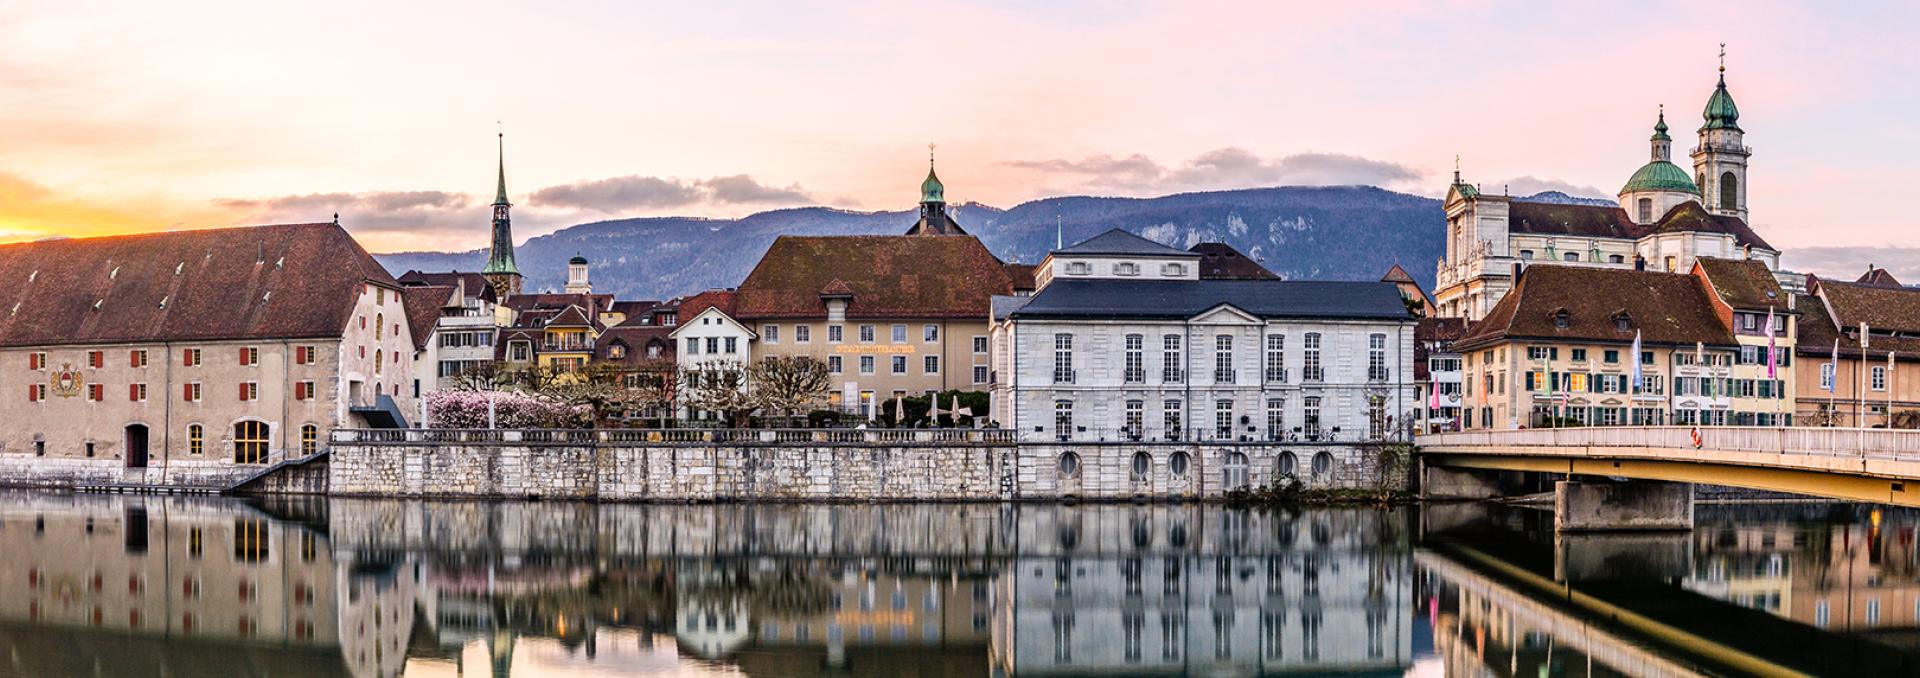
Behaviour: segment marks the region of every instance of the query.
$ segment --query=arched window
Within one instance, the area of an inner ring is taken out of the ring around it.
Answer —
[[[1722,210],[1736,210],[1738,203],[1738,178],[1732,171],[1722,173],[1720,180],[1719,190],[1720,200],[1720,206]]]
[[[1313,457],[1312,468],[1313,475],[1317,477],[1326,475],[1331,472],[1332,458],[1331,454],[1325,451],[1320,451]]]
[[[1065,452],[1059,458],[1058,467],[1061,479],[1070,479],[1077,478],[1080,472],[1080,460],[1078,455],[1073,452]]]
[[[1294,476],[1297,472],[1297,461],[1295,455],[1291,452],[1283,452],[1278,456],[1277,467],[1278,476],[1287,477]]]
[[[203,427],[199,424],[191,424],[188,428],[188,451],[190,455],[201,455],[204,451],[204,438]]]
[[[1234,450],[1226,455],[1226,461],[1223,471],[1224,486],[1229,490],[1235,490],[1246,489],[1249,485],[1247,469],[1247,458],[1245,454]]]
[[[1185,477],[1189,469],[1190,461],[1188,454],[1183,451],[1176,451],[1170,456],[1169,463],[1169,470],[1176,477]]]
[[[241,421],[234,425],[234,459],[236,463],[263,463],[267,461],[270,442],[269,437],[269,426],[263,421]]]
[[[1151,469],[1152,459],[1151,455],[1145,452],[1136,452],[1133,456],[1131,462],[1131,472],[1134,480],[1146,480],[1149,476]]]
[[[384,313],[376,314],[374,330],[375,329],[376,340],[381,340],[384,335]]]
[[[377,375],[383,373],[383,351],[376,348],[374,361],[375,363],[375,371]]]
[[[318,433],[318,429],[316,425],[312,424],[307,424],[302,426],[300,434],[300,443],[302,456],[311,456],[317,453]]]
[[[1649,223],[1653,221],[1652,208],[1652,200],[1649,198],[1641,198],[1637,200],[1639,220],[1642,223]]]

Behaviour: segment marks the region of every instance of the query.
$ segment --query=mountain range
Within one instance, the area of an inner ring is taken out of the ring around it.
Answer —
[[[1070,244],[1116,227],[1183,249],[1208,240],[1228,243],[1286,279],[1375,280],[1397,263],[1430,289],[1436,261],[1444,254],[1444,217],[1439,200],[1364,186],[1334,187],[1280,187],[1179,194],[1151,198],[1059,197],[1036,200],[1005,209],[972,202],[949,207],[952,217],[1006,262],[1038,263],[1059,242]],[[610,292],[622,299],[661,299],[739,284],[778,235],[903,234],[918,216],[914,210],[859,212],[819,206],[764,211],[735,219],[676,217],[629,218],[581,224],[529,239],[515,248],[527,291],[559,290],[564,284],[566,261],[577,254],[587,256],[595,292]],[[485,249],[462,252],[407,252],[375,255],[395,276],[410,269],[478,271],[487,258]],[[1608,201],[1546,193],[1522,199],[1611,205]],[[476,216],[476,228],[485,228],[484,214]]]

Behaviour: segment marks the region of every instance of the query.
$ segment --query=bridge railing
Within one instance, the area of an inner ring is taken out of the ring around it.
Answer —
[[[1852,428],[1794,427],[1591,427],[1451,432],[1419,435],[1415,441],[1422,449],[1443,450],[1461,448],[1510,447],[1615,447],[1670,449],[1699,449],[1715,451],[1796,454],[1866,456],[1920,459],[1920,431]]]

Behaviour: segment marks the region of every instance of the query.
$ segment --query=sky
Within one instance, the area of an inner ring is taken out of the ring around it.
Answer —
[[[949,199],[1004,206],[1060,194],[1151,196],[1183,191],[1281,185],[1371,184],[1432,197],[1443,194],[1458,154],[1466,181],[1519,194],[1548,189],[1608,198],[1645,159],[1656,109],[1666,104],[1681,165],[1714,80],[1720,43],[1727,43],[1727,78],[1753,153],[1749,182],[1753,226],[1774,245],[1834,258],[1920,255],[1920,239],[1911,210],[1885,200],[1910,192],[1920,140],[1911,111],[1920,97],[1920,53],[1906,38],[1920,28],[1920,5],[1791,3],[1281,2],[614,2],[125,2],[0,0],[0,241],[340,218],[371,251],[484,248],[501,129],[519,239],[592,220],[647,215],[733,216],[806,203],[866,210],[911,208],[933,143]]]

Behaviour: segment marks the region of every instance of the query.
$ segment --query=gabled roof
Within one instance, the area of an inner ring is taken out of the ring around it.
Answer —
[[[1700,343],[1719,346],[1734,345],[1732,334],[1713,311],[1704,285],[1691,275],[1622,269],[1536,264],[1525,268],[1514,287],[1454,345],[1463,349],[1509,340],[1534,339],[1630,343],[1638,330],[1646,344],[1689,345]],[[1621,330],[1614,319],[1623,312],[1628,317],[1628,326]],[[1567,328],[1557,327],[1555,315],[1566,312]]]
[[[709,308],[717,308],[724,314],[732,316],[737,305],[738,293],[734,290],[709,290],[684,299],[679,305],[680,316],[683,321],[695,317]]]
[[[408,286],[447,286],[451,287],[464,284],[466,294],[491,302],[497,302],[497,297],[492,287],[482,274],[470,272],[424,272],[416,270],[409,270],[397,279],[400,284]]]
[[[0,346],[15,346],[238,339],[321,338],[341,336],[367,283],[399,289],[399,284],[338,224],[320,223],[227,228],[57,240],[0,245]]]
[[[1032,264],[1007,263],[1004,268],[1011,279],[1014,290],[1030,290],[1036,289],[1036,276],[1037,266]]]
[[[1843,313],[1842,321],[1837,322],[1818,295],[1800,295],[1797,300],[1800,320],[1797,326],[1795,353],[1802,356],[1823,358],[1831,357],[1837,345],[1840,356],[1859,358],[1862,354],[1857,335],[1858,319],[1848,324]],[[1920,336],[1904,336],[1894,337],[1878,334],[1880,326],[1870,326],[1876,333],[1870,341],[1867,357],[1883,361],[1888,351],[1895,352],[1897,359],[1908,361],[1920,360]],[[1822,289],[1835,284],[1823,282]],[[1842,326],[1849,331],[1841,332]]]
[[[545,322],[544,327],[551,328],[577,328],[582,327],[591,328],[595,326],[579,306],[569,306],[564,309],[558,311],[549,319]]]
[[[1087,255],[1164,256],[1187,258],[1200,258],[1200,254],[1170,247],[1118,228],[1114,228],[1088,239],[1052,252],[1054,254]]]
[[[1737,217],[1710,213],[1704,206],[1694,201],[1685,201],[1671,209],[1657,222],[1646,229],[1644,234],[1682,232],[1705,232],[1722,233],[1734,236],[1736,244],[1769,250],[1775,249],[1750,228],[1746,223]]]
[[[405,310],[416,350],[423,350],[430,340],[441,314],[441,309],[450,305],[460,305],[464,300],[456,298],[458,288],[447,286],[437,286],[415,285],[404,288]]]
[[[1672,208],[1655,223],[1645,226],[1635,224],[1626,211],[1617,206],[1611,206],[1514,201],[1509,204],[1509,229],[1512,233],[1579,237],[1635,239],[1658,233],[1693,232],[1708,232],[1732,235],[1738,244],[1774,251],[1774,248],[1737,217],[1710,213],[1699,202],[1688,200]]]
[[[1009,314],[1014,319],[1060,318],[1087,318],[1189,319],[1225,304],[1260,318],[1306,318],[1412,320],[1395,285],[1375,282],[1253,280],[1176,280],[1130,281],[1108,280],[1056,280]]]
[[[1836,282],[1822,279],[1819,283],[1818,294],[1827,301],[1842,328],[1855,328],[1864,321],[1876,335],[1870,340],[1871,348],[1875,348],[1880,339],[1878,332],[1889,331],[1920,335],[1920,289]]]
[[[1410,274],[1406,271],[1400,265],[1396,263],[1382,276],[1381,281],[1385,282],[1398,283],[1417,284]]]
[[[853,294],[846,311],[849,318],[986,318],[989,296],[1012,293],[1013,286],[1005,265],[972,236],[929,237],[915,236],[780,236],[739,286],[734,317],[745,319],[825,317],[827,312],[820,293],[837,279]],[[681,317],[691,317],[695,312],[682,311]]]
[[[676,346],[669,336],[675,327],[661,325],[657,326],[644,326],[622,325],[607,330],[595,344],[595,361],[630,367],[641,366],[651,362],[646,356],[647,346],[660,346],[662,351],[659,362],[670,363],[675,359]],[[626,355],[617,359],[611,356],[612,347],[618,344],[627,346]]]
[[[1877,268],[1870,265],[1869,270],[1854,282],[1858,284],[1886,287],[1904,287],[1901,283],[1884,268]]]
[[[1788,295],[1780,286],[1769,269],[1761,261],[1703,257],[1696,259],[1696,265],[1704,274],[1713,291],[1730,307],[1742,310],[1762,311],[1772,309],[1785,313],[1788,305]]]
[[[1195,245],[1187,251],[1201,255],[1198,274],[1201,279],[1217,279],[1276,280],[1280,277],[1226,243],[1208,242]]]

